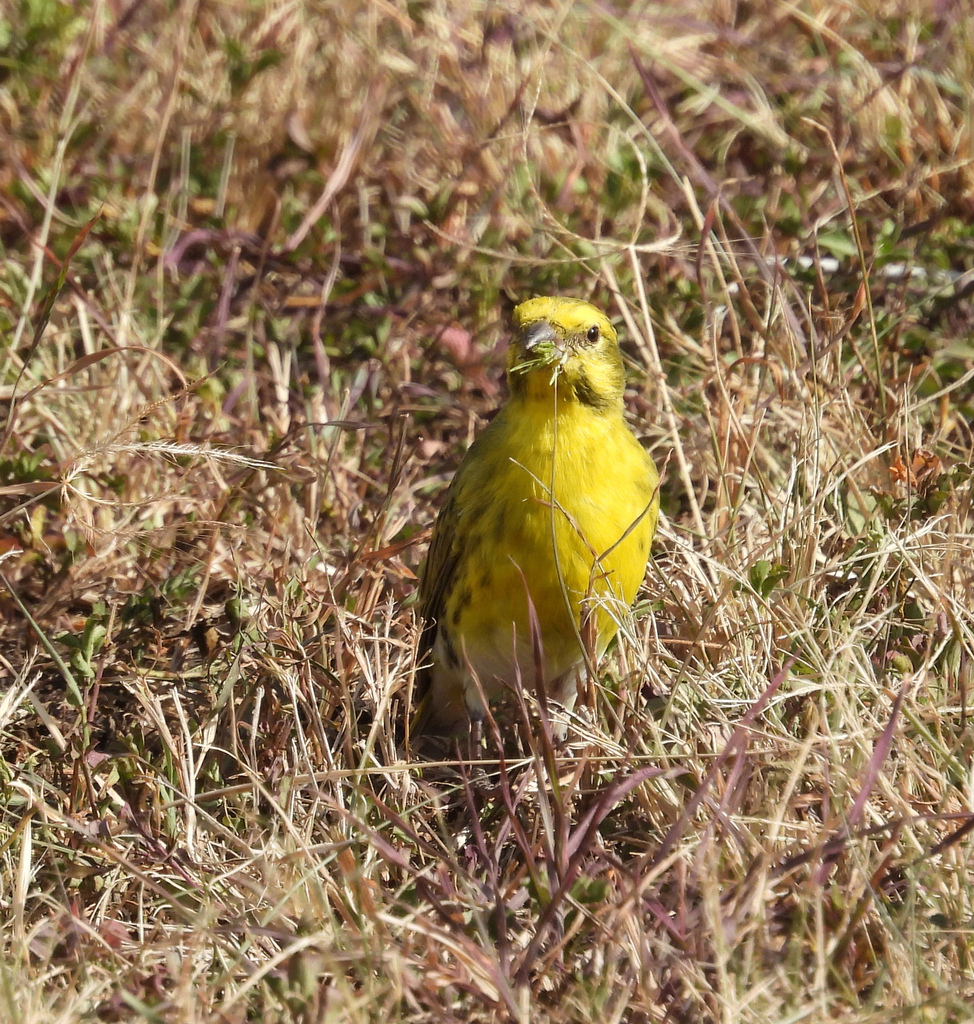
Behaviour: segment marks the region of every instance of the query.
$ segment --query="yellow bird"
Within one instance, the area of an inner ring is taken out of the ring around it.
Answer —
[[[624,420],[624,368],[615,330],[605,314],[586,301],[559,297],[537,297],[515,307],[508,369],[509,399],[463,459],[435,525],[419,592],[423,627],[413,735],[456,733],[484,718],[485,706],[519,680],[526,691],[533,691],[542,675],[547,697],[571,708],[585,659],[584,637],[593,637],[596,657],[600,657],[629,611],[644,575],[659,511],[658,470]],[[536,667],[529,615],[529,598],[540,629],[543,665]]]

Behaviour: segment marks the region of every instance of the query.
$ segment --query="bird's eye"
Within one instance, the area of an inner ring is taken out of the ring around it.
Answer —
[[[598,341],[600,334],[599,327],[594,325],[589,328],[586,334],[586,337],[589,343],[593,344]]]

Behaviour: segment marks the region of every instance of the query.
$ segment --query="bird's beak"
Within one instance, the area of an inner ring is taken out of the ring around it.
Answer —
[[[526,373],[544,368],[551,368],[556,372],[563,366],[569,355],[569,350],[564,339],[550,322],[542,319],[529,323],[520,329],[513,340],[512,359],[509,365],[509,370],[515,373]]]
[[[538,320],[527,325],[521,333],[521,344],[525,352],[531,352],[547,343],[553,345],[560,350],[562,348],[560,336],[549,322],[545,320]]]

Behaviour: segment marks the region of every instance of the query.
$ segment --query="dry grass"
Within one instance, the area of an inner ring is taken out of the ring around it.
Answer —
[[[72,1020],[684,1022],[970,1020],[974,990],[970,666],[974,643],[971,484],[974,351],[967,281],[972,265],[974,19],[960,3],[503,4],[302,3],[70,4],[20,0],[0,20],[0,394],[6,414],[0,465],[0,771],[0,1017],[15,1024]],[[511,300],[550,290],[592,296],[624,327],[634,425],[666,470],[657,557],[629,639],[609,657],[569,750],[553,756],[546,731],[469,774],[407,760],[400,728],[414,670],[414,581],[443,485],[500,395],[504,317]]]

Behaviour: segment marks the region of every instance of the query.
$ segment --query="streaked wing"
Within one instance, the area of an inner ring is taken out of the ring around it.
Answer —
[[[432,653],[440,620],[445,610],[447,597],[452,587],[460,557],[457,526],[459,518],[456,497],[456,483],[450,489],[447,501],[437,517],[420,585],[419,596],[420,613],[424,621],[420,637],[417,662],[421,667],[417,674],[416,701],[419,708],[431,685],[431,671]]]

